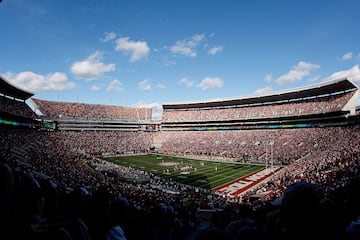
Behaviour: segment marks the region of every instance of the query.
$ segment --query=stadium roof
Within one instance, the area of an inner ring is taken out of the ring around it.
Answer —
[[[35,93],[28,92],[16,87],[8,82],[4,77],[0,75],[0,93],[4,95],[18,99],[25,100],[33,96],[34,94]]]
[[[356,85],[346,78],[342,78],[302,88],[295,89],[281,92],[274,93],[267,95],[257,96],[242,98],[225,99],[219,100],[197,102],[177,103],[173,103],[163,104],[163,109],[182,109],[199,108],[220,107],[241,105],[256,104],[262,104],[270,102],[286,101],[292,99],[303,99],[322,95],[326,95],[353,90],[353,91],[358,90]]]

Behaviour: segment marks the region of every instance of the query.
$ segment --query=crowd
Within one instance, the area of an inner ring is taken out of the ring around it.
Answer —
[[[187,155],[195,155],[216,160],[225,159],[233,161],[250,162],[256,162],[280,165],[287,165],[300,159],[305,159],[309,158],[313,161],[322,159],[326,156],[342,149],[331,149],[344,147],[355,148],[358,146],[353,146],[356,142],[358,135],[357,127],[350,127],[346,128],[338,127],[331,127],[317,128],[313,128],[302,128],[267,130],[242,130],[220,131],[171,131],[159,133],[162,144],[161,152],[166,154]],[[329,136],[337,136],[334,138],[329,138]],[[334,146],[332,147],[323,147],[325,146]],[[356,151],[352,148],[351,151]]]
[[[300,98],[296,101],[286,101],[275,104],[268,104],[249,106],[233,106],[226,108],[196,109],[174,110],[164,110],[162,117],[162,122],[189,122],[214,121],[237,120],[256,119],[305,115],[316,114],[320,114],[338,111],[342,110],[353,96],[355,92],[348,92],[346,93],[318,98],[313,98],[305,100]]]
[[[12,99],[9,98],[5,96],[0,96],[0,112],[3,112],[8,114],[12,114],[17,116],[31,118],[35,118],[36,116],[33,110],[23,101]]]
[[[129,121],[147,121],[151,120],[152,114],[152,109],[145,107],[125,107],[112,105],[94,104],[90,104],[71,102],[62,102],[43,100],[32,98],[33,103],[36,105],[36,109],[40,111],[45,117],[52,118],[63,118],[92,119],[109,119]]]
[[[4,126],[0,126],[0,229],[1,239],[55,239],[64,240],[131,239],[190,240],[215,239],[298,239],[311,238],[360,239],[360,180],[359,175],[360,139],[360,124],[344,126],[261,130],[204,131],[161,131],[157,132],[93,131],[42,131]],[[233,199],[209,189],[200,189],[159,178],[152,174],[126,167],[120,167],[97,158],[104,155],[123,154],[143,154],[148,152],[155,142],[158,153],[205,158],[215,160],[283,165],[283,170],[249,191]],[[263,106],[247,108],[165,112],[165,121],[198,121],[204,118],[218,120],[230,118],[236,119],[321,113],[341,110],[352,96],[351,92],[321,99],[275,105],[271,108]],[[135,109],[89,104],[52,102],[34,99],[46,116],[59,117],[125,119],[149,120],[148,109]],[[200,222],[199,209],[206,209],[215,211],[208,222]],[[12,111],[3,98],[1,104],[3,112]],[[259,198],[251,197],[262,193],[268,193]]]
[[[333,230],[343,237],[350,237],[346,230],[356,218],[351,215],[356,213],[347,209],[346,190],[350,183],[358,176],[359,162],[359,126],[324,128],[268,130],[255,130],[257,135],[274,135],[274,139],[287,139],[279,142],[274,141],[274,156],[281,160],[281,153],[296,156],[299,145],[304,153],[301,157],[283,163],[285,167],[283,171],[265,183],[241,196],[241,201],[224,198],[222,194],[211,191],[196,191],[192,188],[165,181],[150,174],[128,168],[112,166],[92,158],[92,151],[106,151],[106,145],[125,136],[117,132],[77,132],[65,131],[45,132],[33,130],[2,129],[0,146],[2,163],[7,171],[12,171],[14,186],[11,196],[2,198],[3,204],[8,204],[3,211],[10,216],[1,225],[5,227],[2,231],[18,237],[30,236],[34,239],[105,239],[106,234],[123,234],[128,239],[180,239],[199,238],[212,228],[225,236],[240,234],[233,231],[244,228],[242,218],[247,217],[246,223],[252,222],[244,233],[286,239],[290,233],[285,232],[277,212],[281,209],[282,204],[274,204],[274,199],[280,198],[288,186],[296,182],[304,182],[314,184],[321,195],[319,210],[330,207],[332,211],[325,214],[344,214],[335,218]],[[165,134],[138,132],[138,137],[129,135],[126,149],[137,151],[141,148],[147,149],[153,134]],[[197,209],[216,209],[208,228],[203,229],[197,217]],[[269,191],[273,192],[262,199],[252,199],[251,194]],[[195,145],[203,141],[201,135],[208,136],[209,132],[200,132],[190,144]],[[177,194],[169,193],[153,187],[159,185],[176,190]],[[130,176],[145,180],[132,183],[121,180]],[[319,222],[319,234],[329,234],[328,230]],[[216,145],[220,139],[217,135],[207,145]],[[109,169],[116,172],[121,178],[108,174]],[[321,215],[321,219],[328,224],[328,219]],[[242,223],[230,224],[237,219]],[[176,136],[179,141],[186,136]],[[227,133],[222,132],[222,138]],[[114,214],[119,211],[119,215]]]
[[[162,184],[170,185],[175,183],[166,183],[154,176],[148,183],[131,184],[114,175],[104,175],[99,162],[95,166],[92,158],[90,165],[85,159],[87,154],[73,146],[79,140],[57,132],[39,132],[35,130],[25,130],[1,129],[1,162],[6,165],[7,172],[11,169],[16,189],[11,191],[11,201],[5,201],[4,211],[11,219],[4,217],[1,232],[9,234],[9,238],[62,239],[64,234],[73,239],[78,239],[80,233],[82,240],[84,234],[93,239],[104,239],[107,233],[106,229],[115,221],[116,216],[108,216],[111,207],[117,208],[127,202],[129,216],[122,215],[122,221],[129,225],[128,228],[122,225],[128,239],[160,239],[164,239],[175,231],[180,240],[196,228],[196,212],[201,201],[208,201],[205,197],[196,201],[199,196],[191,196],[190,191],[182,187],[178,187],[182,195],[176,195],[156,190],[151,186]],[[135,172],[137,176],[148,177],[144,172],[122,168],[117,173],[123,176],[132,176]],[[87,138],[90,146],[91,139]],[[112,166],[115,171],[117,166]],[[109,171],[109,165],[105,170]],[[222,201],[226,200],[218,198]]]

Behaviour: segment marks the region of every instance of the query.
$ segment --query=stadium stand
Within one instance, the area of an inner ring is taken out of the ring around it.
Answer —
[[[278,124],[291,124],[299,122],[315,123],[322,122],[331,122],[338,121],[349,114],[355,114],[355,101],[357,97],[357,90],[356,86],[346,79],[340,79],[324,84],[276,94],[274,95],[260,96],[248,98],[232,99],[220,101],[191,103],[186,103],[164,104],[162,122],[161,126],[162,130],[187,130],[189,129],[219,127],[228,128],[247,128],[261,125]]]
[[[149,125],[154,123],[151,118],[152,116],[152,109],[144,107],[141,108],[94,104],[75,103],[67,102],[59,102],[42,100],[34,98],[30,98],[37,111],[41,112],[43,119],[47,119],[54,122],[59,130],[111,130],[134,131],[144,130]]]
[[[30,127],[35,124],[34,119],[36,118],[36,114],[34,112],[25,101],[29,98],[34,95],[34,94],[15,87],[8,82],[4,77],[0,76],[0,121],[0,127],[6,125],[7,127],[11,126],[24,127]]]
[[[105,239],[120,234],[129,239],[210,239],[209,236],[220,236],[225,239],[303,239],[307,237],[347,239],[358,239],[360,210],[358,205],[360,193],[359,183],[360,127],[356,104],[358,88],[348,79],[339,79],[313,86],[271,95],[217,101],[167,104],[163,105],[164,113],[160,123],[151,119],[151,109],[108,106],[93,104],[54,102],[32,98],[33,94],[25,92],[13,86],[1,76],[0,82],[2,95],[0,116],[2,121],[0,135],[0,233],[2,239]],[[203,159],[262,164],[267,160],[265,146],[272,146],[271,164],[283,167],[282,171],[238,196],[231,199],[212,189],[196,191],[192,187],[161,179],[150,173],[109,163],[97,158],[105,155],[128,154],[143,154],[152,151],[172,155],[197,157]],[[176,194],[152,188],[154,184],[173,189]],[[37,105],[33,112],[24,102],[30,99]]]
[[[109,119],[131,121],[149,121],[151,117],[151,108],[136,108],[117,106],[110,105],[90,104],[81,103],[61,102],[49,101],[32,98],[32,100],[39,111],[46,117],[51,118],[90,119]]]

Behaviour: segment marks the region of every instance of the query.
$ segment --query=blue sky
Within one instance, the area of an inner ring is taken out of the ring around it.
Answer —
[[[127,106],[145,106],[169,103],[235,98],[264,94],[317,84],[335,76],[347,75],[356,83],[360,83],[360,1],[355,0],[327,1],[304,0],[300,1],[236,0],[207,1],[181,0],[154,1],[146,0],[61,0],[3,0],[0,4],[0,50],[1,54],[0,74],[16,86],[34,93],[35,98],[57,101],[93,103]]]

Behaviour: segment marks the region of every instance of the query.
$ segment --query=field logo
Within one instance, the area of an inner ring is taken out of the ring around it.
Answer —
[[[234,196],[238,196],[239,194],[243,193],[252,187],[258,184],[273,174],[281,169],[280,167],[277,167],[273,168],[264,168],[260,170],[259,171],[236,180],[229,183],[225,185],[212,189],[219,192],[222,192],[228,195]]]

